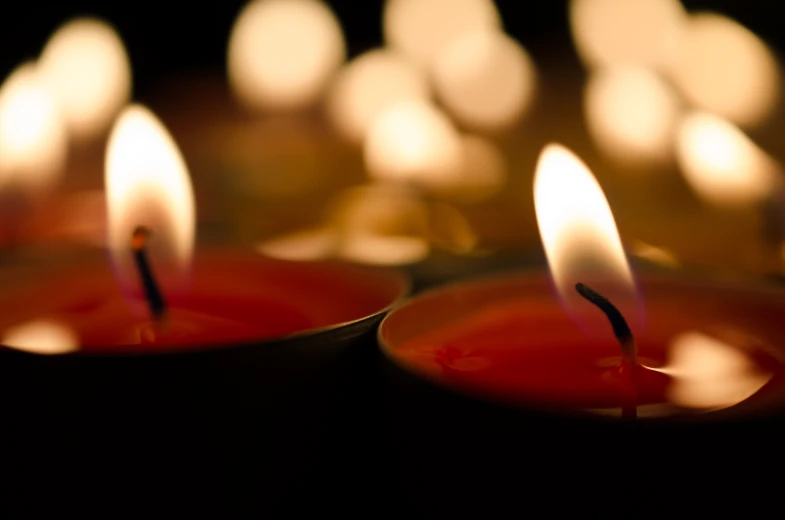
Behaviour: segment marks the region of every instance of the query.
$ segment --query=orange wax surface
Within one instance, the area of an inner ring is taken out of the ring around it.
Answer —
[[[49,273],[0,298],[0,332],[36,320],[53,320],[70,328],[79,339],[79,351],[98,353],[125,353],[194,350],[269,339],[355,321],[380,312],[404,295],[408,285],[398,273],[356,266],[325,263],[295,263],[266,259],[260,256],[197,251],[188,286],[184,290],[167,294],[168,312],[161,322],[153,322],[140,295],[123,295],[118,286],[108,257],[104,255],[92,265]]]
[[[471,283],[453,285],[415,298],[390,314],[381,325],[379,335],[385,354],[401,367],[438,384],[474,396],[514,404],[560,410],[597,412],[614,416],[619,411],[625,390],[625,376],[621,368],[621,351],[608,323],[606,337],[587,337],[581,328],[563,311],[545,275],[510,275]],[[637,372],[636,402],[640,416],[691,414],[726,409],[771,407],[773,402],[785,404],[785,310],[785,291],[704,283],[670,278],[643,278],[640,285],[646,308],[646,324],[644,330],[635,330],[640,366]],[[596,319],[605,319],[598,309]]]

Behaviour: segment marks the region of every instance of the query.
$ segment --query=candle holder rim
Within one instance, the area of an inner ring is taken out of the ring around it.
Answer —
[[[51,354],[36,353],[8,346],[0,342],[0,352],[15,355],[54,358],[94,358],[99,359],[148,358],[158,358],[187,355],[194,355],[246,348],[262,348],[288,344],[319,336],[343,328],[355,326],[385,315],[406,300],[412,289],[413,283],[412,278],[399,268],[371,266],[339,260],[307,261],[289,261],[261,256],[266,261],[280,265],[317,265],[332,268],[361,270],[365,272],[384,276],[396,287],[396,294],[386,305],[370,314],[354,319],[299,331],[274,337],[236,341],[225,347],[220,347],[215,343],[197,344],[186,350],[169,349],[165,348],[135,352],[127,349],[91,351],[80,350]]]
[[[513,277],[521,281],[536,279],[541,282],[551,283],[549,270],[540,267],[528,266],[521,268],[509,269],[458,280],[411,295],[385,316],[378,326],[376,336],[378,346],[384,358],[398,370],[413,375],[411,371],[392,355],[393,345],[385,338],[384,333],[396,311],[424,300],[431,300],[457,290],[504,283],[505,278]],[[700,285],[713,283],[720,288],[754,291],[762,294],[785,297],[785,287],[758,277],[725,277],[716,272],[666,269],[652,264],[641,269],[637,274],[646,274],[649,280],[687,281]],[[592,421],[599,423],[626,423],[619,417],[595,413],[588,410],[564,410],[535,403],[508,402],[488,397],[473,395],[426,374],[418,373],[416,377],[432,388],[457,394],[463,398],[504,408],[512,412],[533,413],[557,419],[570,419]],[[750,410],[736,410],[739,403],[728,408],[680,415],[652,416],[639,416],[635,422],[639,424],[697,424],[734,421],[741,422],[753,422],[767,419],[765,403]],[[785,402],[781,399],[776,402],[779,415],[784,413]],[[765,412],[755,411],[762,406]]]

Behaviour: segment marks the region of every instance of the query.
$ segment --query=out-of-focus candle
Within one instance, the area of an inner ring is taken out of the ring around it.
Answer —
[[[0,200],[0,242],[14,240],[20,226],[38,207],[58,180],[63,168],[67,153],[67,133],[60,109],[53,93],[41,76],[35,64],[27,63],[16,68],[0,87]]]
[[[102,20],[91,18],[78,18],[63,25],[49,38],[38,61],[42,76],[54,92],[72,138],[77,139],[91,138],[106,130],[119,111],[129,101],[131,89],[131,66],[122,41],[114,28]]]
[[[377,49],[365,53],[356,58],[340,71],[331,87],[327,101],[327,108],[332,120],[341,133],[351,140],[360,143],[368,132],[375,119],[387,108],[399,102],[409,99],[428,99],[430,92],[428,80],[424,73],[402,53],[387,49]]]
[[[501,19],[493,2],[489,0],[387,0],[384,7],[383,22],[385,41],[392,47],[402,51],[426,70],[430,70],[437,56],[450,41],[464,33],[486,28],[497,29],[501,27]]]
[[[318,0],[254,0],[244,7],[237,19],[233,28],[228,50],[228,75],[233,91],[242,103],[251,109],[292,110],[313,104],[323,92],[333,74],[345,59],[345,44],[339,23],[327,5]]]
[[[534,63],[524,48],[517,42],[500,32],[487,28],[461,33],[448,42],[436,57],[433,70],[433,76],[437,94],[450,112],[462,123],[472,128],[484,130],[498,130],[510,127],[522,117],[533,102],[537,81]]]
[[[707,12],[690,16],[675,59],[670,70],[675,83],[689,100],[698,107],[713,112],[743,126],[753,126],[759,124],[769,116],[780,99],[780,77],[779,66],[770,49],[754,34],[734,20],[719,14]]]

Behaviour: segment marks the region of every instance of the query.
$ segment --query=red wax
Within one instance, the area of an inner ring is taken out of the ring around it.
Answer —
[[[567,411],[591,411],[618,416],[624,399],[630,399],[628,375],[622,371],[621,352],[608,323],[606,336],[590,337],[563,312],[545,275],[510,275],[471,283],[454,285],[418,297],[392,312],[381,325],[379,335],[384,353],[398,365],[435,383],[473,396],[520,405]],[[785,292],[666,278],[643,278],[641,286],[648,320],[644,330],[635,330],[640,366],[636,372],[634,398],[641,416],[671,415],[729,409],[768,407],[785,400],[785,299]],[[597,320],[606,319],[597,309]]]
[[[178,351],[225,346],[287,336],[359,320],[382,311],[404,295],[408,285],[397,272],[333,263],[299,263],[271,260],[260,256],[197,251],[187,289],[167,294],[168,311],[165,319],[159,323],[151,320],[141,295],[130,296],[121,294],[107,255],[100,255],[93,264],[57,271],[21,283],[19,288],[6,292],[0,301],[0,333],[19,325],[39,320],[53,320],[65,325],[78,336],[82,352],[113,353]]]

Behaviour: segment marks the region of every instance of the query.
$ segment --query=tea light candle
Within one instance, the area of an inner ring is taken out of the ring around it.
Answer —
[[[565,148],[551,144],[541,155],[535,180],[535,201],[538,221],[557,296],[544,275],[510,275],[443,288],[414,299],[397,309],[383,322],[379,334],[383,352],[398,366],[452,390],[499,402],[569,414],[595,413],[631,417],[680,417],[711,412],[734,416],[750,413],[779,413],[785,403],[785,338],[778,325],[785,314],[785,291],[640,275],[641,298],[620,242],[611,211],[597,182],[582,162]]]

